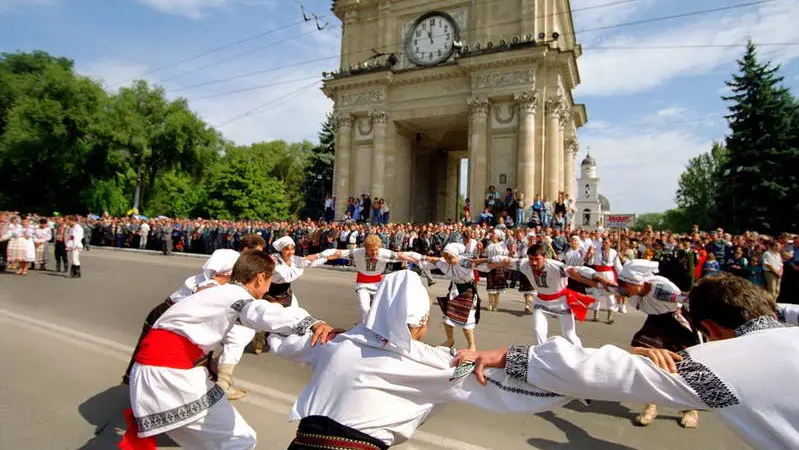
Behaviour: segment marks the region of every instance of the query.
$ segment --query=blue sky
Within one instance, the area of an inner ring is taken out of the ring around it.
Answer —
[[[241,144],[270,139],[316,140],[321,120],[332,105],[313,83],[322,71],[336,68],[341,25],[330,12],[330,0],[302,0],[305,9],[330,24],[320,32],[312,22],[303,24],[298,0],[0,0],[0,52],[41,50],[74,59],[78,70],[114,89],[138,76],[163,85],[171,96],[187,96],[193,109],[212,125],[219,126],[226,137]],[[678,177],[687,161],[725,135],[724,80],[729,79],[746,38],[765,44],[795,44],[763,46],[760,54],[783,64],[784,83],[796,92],[799,82],[799,0],[780,0],[753,6],[633,26],[615,26],[628,22],[752,2],[747,0],[632,0],[624,3],[607,0],[572,0],[578,40],[584,47],[584,55],[579,61],[582,83],[575,92],[575,100],[588,105],[589,124],[579,131],[582,158],[588,148],[598,161],[603,193],[609,198],[615,213],[662,211],[673,206]],[[283,29],[163,70],[155,70],[214,48],[282,27]],[[194,85],[257,71],[262,73],[198,87]],[[585,8],[610,3],[615,5],[580,11]],[[586,31],[603,26],[612,27],[602,31]]]

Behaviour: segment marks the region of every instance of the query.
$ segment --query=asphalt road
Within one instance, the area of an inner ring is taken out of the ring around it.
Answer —
[[[5,360],[0,365],[0,449],[113,449],[125,427],[121,411],[128,406],[126,386],[119,384],[145,315],[179,285],[185,277],[197,272],[203,260],[172,256],[95,250],[82,254],[83,279],[69,279],[52,272],[32,272],[26,277],[0,273],[0,352]],[[590,407],[574,402],[554,412],[536,415],[491,413],[468,405],[450,405],[420,428],[411,442],[398,448],[407,449],[451,449],[455,450],[588,448],[595,449],[743,449],[749,447],[722,425],[712,413],[701,413],[699,429],[685,430],[677,424],[679,412],[661,407],[659,419],[647,428],[634,427],[631,421],[643,405],[594,402]],[[235,373],[237,384],[249,390],[247,397],[234,403],[258,433],[259,448],[282,449],[288,445],[296,429],[287,419],[293,399],[310,377],[308,368],[268,355],[247,354]],[[334,326],[348,327],[357,321],[352,273],[323,269],[311,269],[293,286],[302,306]],[[505,294],[499,313],[484,312],[477,333],[478,346],[486,349],[533,341],[530,316],[524,314],[519,294]],[[578,332],[587,347],[610,343],[626,346],[644,316],[634,313],[618,317],[615,325],[588,322],[578,325]],[[443,341],[443,330],[434,325],[425,341],[435,344]],[[443,295],[446,284],[442,280],[430,290],[432,295]],[[550,334],[559,332],[559,322],[550,320]],[[175,448],[168,439],[161,439],[161,448]],[[459,346],[464,344],[462,335],[455,335]],[[435,309],[433,315],[438,320],[441,312]]]

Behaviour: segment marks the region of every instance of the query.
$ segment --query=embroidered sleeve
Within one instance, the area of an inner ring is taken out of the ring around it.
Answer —
[[[525,382],[527,381],[528,368],[529,362],[529,346],[517,345],[513,345],[508,348],[506,358],[505,371],[509,376]]]
[[[678,373],[708,407],[715,409],[738,405],[740,401],[736,396],[722,380],[706,366],[692,359],[689,353],[683,351],[679,354],[684,358],[681,362],[677,363],[677,369]]]
[[[674,303],[685,303],[687,299],[676,286],[670,283],[657,283],[654,287],[653,295],[656,300]]]
[[[241,313],[245,306],[249,304],[255,300],[252,299],[241,299],[243,300],[238,300],[232,304],[231,305],[230,307],[234,310],[240,313]]]
[[[471,262],[470,260],[463,258],[461,258],[458,263],[458,266],[462,267],[466,269],[472,269]]]
[[[308,316],[303,319],[296,325],[292,331],[292,334],[303,336],[308,332],[311,327],[320,321],[316,319],[311,316]]]

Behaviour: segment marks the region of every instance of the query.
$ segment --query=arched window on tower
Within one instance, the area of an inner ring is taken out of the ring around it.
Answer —
[[[591,225],[591,210],[589,209],[584,209],[583,212],[583,216],[582,225],[587,227]]]
[[[585,196],[585,198],[591,198],[591,189],[590,184],[585,184],[584,190]]]

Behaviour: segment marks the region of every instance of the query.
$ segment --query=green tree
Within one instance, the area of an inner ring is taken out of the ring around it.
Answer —
[[[726,160],[726,150],[721,143],[716,142],[710,151],[702,154],[690,160],[685,170],[680,176],[676,198],[677,205],[682,211],[682,218],[697,225],[702,229],[709,229],[713,224],[714,215],[716,211],[716,197],[723,180],[720,176],[720,169]]]
[[[283,183],[273,177],[264,174],[265,170],[264,163],[259,161],[247,148],[232,148],[220,161],[210,177],[207,189],[207,210],[208,216],[224,219],[260,219],[269,220],[284,219],[288,217],[290,204]]]
[[[43,52],[4,54],[0,57],[0,161],[0,192],[4,193],[0,206],[49,214],[56,209],[75,212],[87,212],[81,193],[97,181],[90,169],[100,150],[97,144],[95,124],[105,102],[106,94],[96,82],[74,73],[71,60],[55,58]],[[97,171],[108,169],[113,174],[114,170],[110,165],[104,164]]]
[[[636,226],[633,228],[637,231],[643,231],[649,226],[656,230],[664,229],[664,213],[645,213],[637,216],[636,221]]]
[[[149,213],[154,216],[163,215],[169,217],[190,218],[202,215],[207,197],[204,185],[196,182],[189,173],[173,170],[163,173],[158,177],[147,207]]]
[[[332,114],[328,114],[322,125],[322,129],[319,135],[319,144],[312,149],[309,159],[302,188],[302,194],[304,201],[304,206],[301,216],[317,219],[324,214],[324,200],[326,195],[332,195],[333,168],[335,157],[335,133],[333,123]]]
[[[729,107],[730,113],[727,117],[731,133],[726,140],[728,158],[721,168],[721,173],[725,178],[718,195],[718,219],[734,232],[744,229],[754,229],[772,233],[796,229],[799,218],[799,180],[796,176],[796,166],[799,159],[799,125],[796,101],[787,89],[781,86],[783,78],[778,75],[779,66],[759,62],[755,46],[749,41],[743,58],[738,61],[739,73],[732,76],[732,81],[726,82],[734,94],[722,98],[732,103]]]

